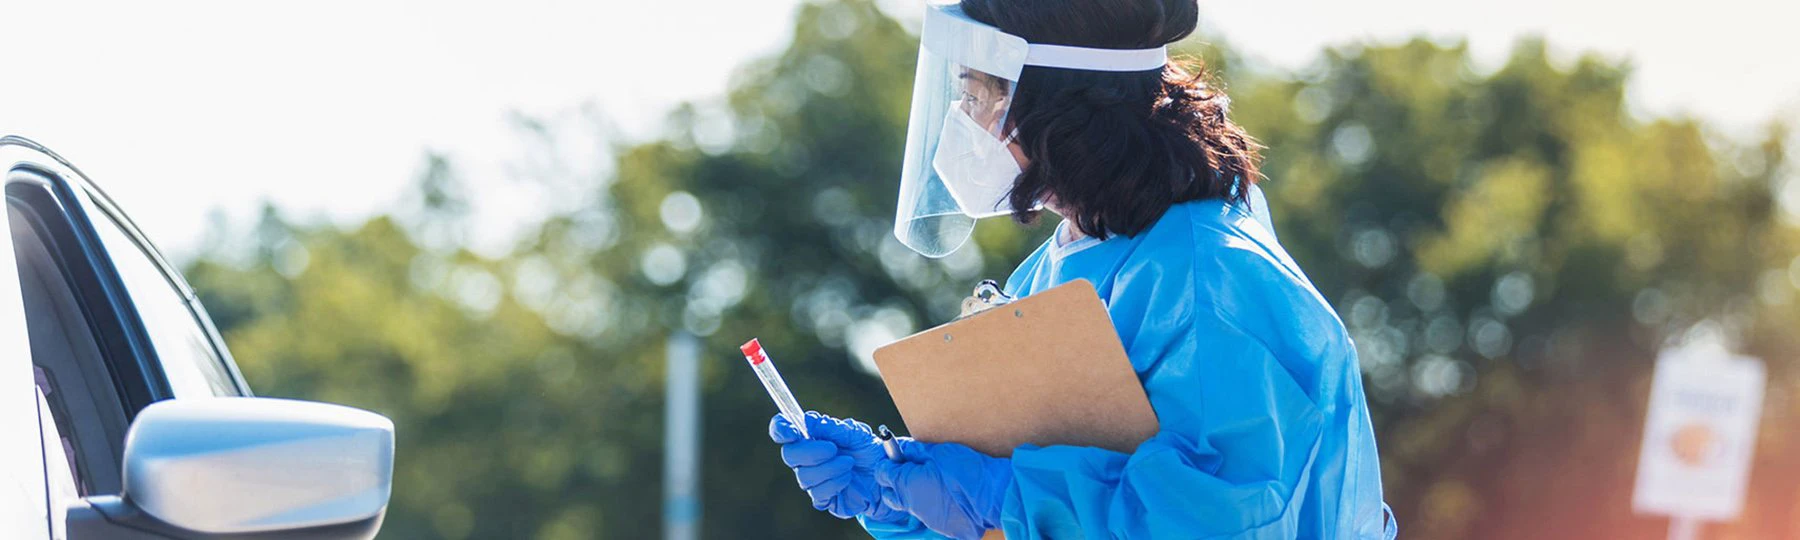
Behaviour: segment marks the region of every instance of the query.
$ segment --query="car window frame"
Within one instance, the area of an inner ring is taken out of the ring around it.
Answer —
[[[0,136],[0,177],[6,197],[11,198],[14,171],[23,170],[41,177],[31,201],[34,210],[61,218],[56,220],[62,241],[68,241],[84,266],[80,276],[68,276],[82,301],[84,310],[105,313],[110,332],[103,332],[102,353],[115,368],[123,368],[120,399],[126,406],[127,421],[135,419],[137,412],[152,402],[175,397],[149,334],[96,229],[89,212],[103,212],[155,266],[186,304],[188,314],[199,326],[215,358],[222,364],[239,396],[255,396],[207,310],[187,282],[111,197],[66,159],[34,141],[16,136]],[[109,304],[105,309],[89,304],[102,302]],[[126,357],[131,362],[113,362]]]
[[[74,199],[65,182],[57,182],[58,174],[36,162],[11,163],[5,172],[5,195],[10,204],[18,204],[35,214],[46,244],[75,296],[118,392],[128,422],[135,418],[137,412],[151,403],[174,397],[163,374],[152,344],[122,283],[106,257],[103,245],[84,215],[73,205]]]
[[[91,227],[98,227],[91,215],[95,213],[122,232],[137,253],[131,254],[108,253],[107,263],[111,264],[119,256],[141,256],[147,258],[159,273],[162,280],[180,298],[190,322],[198,328],[205,339],[214,367],[225,373],[237,397],[253,397],[253,394],[215,326],[193,289],[132,221],[102,189],[83,178],[77,178],[80,187],[76,197],[78,205],[93,212],[88,215]],[[166,378],[167,366],[160,363]],[[119,275],[114,264],[114,276]],[[128,294],[131,285],[125,284]]]

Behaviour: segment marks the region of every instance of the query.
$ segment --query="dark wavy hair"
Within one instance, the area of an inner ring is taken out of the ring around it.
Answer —
[[[1015,209],[1032,208],[1037,201],[1050,201],[1081,233],[1103,239],[1112,234],[1133,236],[1151,227],[1174,203],[1219,197],[1241,202],[1248,194],[1248,186],[1259,180],[1260,145],[1228,116],[1228,97],[1213,84],[1203,65],[1194,61],[1191,71],[1173,62],[1163,69],[1137,72],[1102,72],[1028,66],[1022,72],[1007,118],[1028,163],[1014,183],[1009,199]],[[1117,49],[1141,49],[1168,45],[1193,33],[1198,21],[1197,0],[960,0],[967,16],[1034,43]],[[1033,221],[1036,212],[1018,210],[1014,217],[1023,223]]]

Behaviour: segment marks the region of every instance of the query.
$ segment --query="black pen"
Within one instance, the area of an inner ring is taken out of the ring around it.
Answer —
[[[883,447],[887,457],[894,462],[902,462],[901,456],[898,448],[895,436],[887,426],[882,425],[877,428],[877,437]]]

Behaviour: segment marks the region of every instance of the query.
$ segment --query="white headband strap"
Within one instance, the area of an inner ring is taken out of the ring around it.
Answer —
[[[1101,49],[1045,44],[1029,44],[1024,65],[1095,71],[1124,72],[1158,70],[1167,64],[1167,47],[1144,49]]]

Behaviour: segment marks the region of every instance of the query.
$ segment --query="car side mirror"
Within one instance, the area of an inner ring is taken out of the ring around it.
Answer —
[[[394,443],[393,422],[372,412],[332,404],[267,398],[168,399],[148,406],[137,415],[125,440],[122,495],[89,497],[68,512],[67,531],[70,539],[106,538],[371,539],[379,529],[391,491]]]

